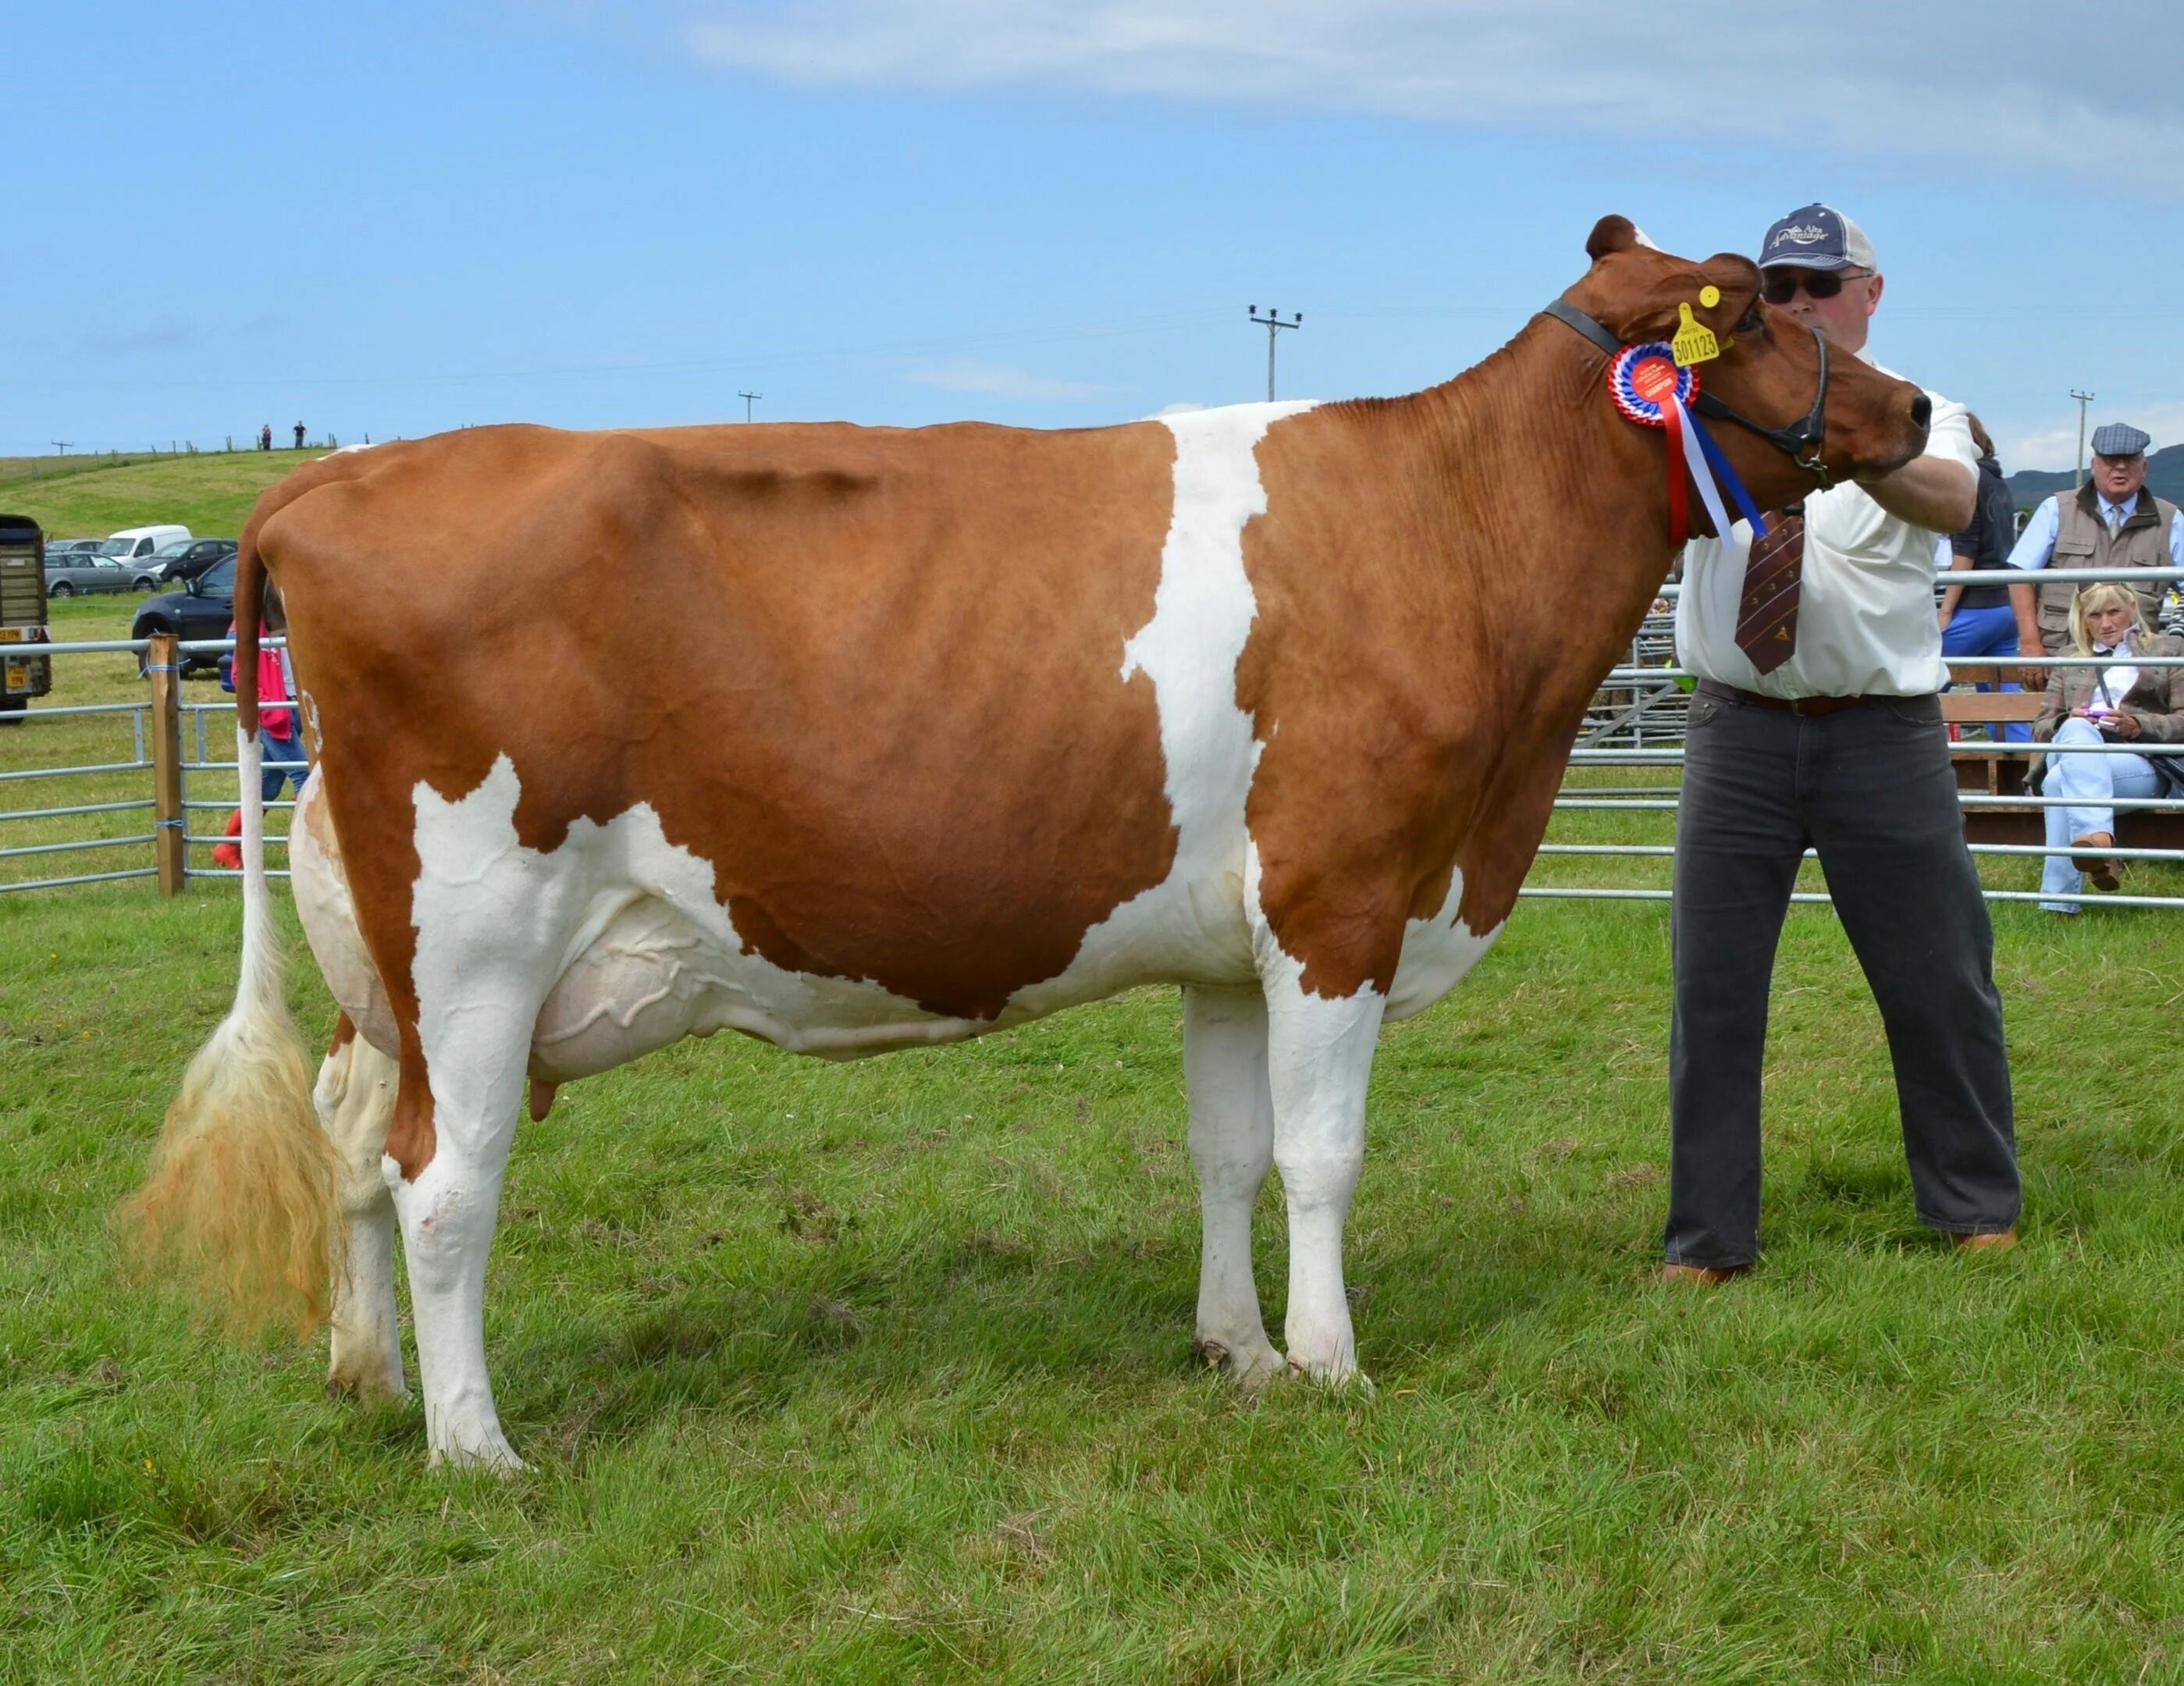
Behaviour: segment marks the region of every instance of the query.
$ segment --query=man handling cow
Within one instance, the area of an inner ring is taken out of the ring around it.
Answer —
[[[2020,1206],[2010,1087],[1989,921],[1964,836],[1937,699],[1945,676],[1932,590],[1936,537],[1970,526],[1978,461],[1964,406],[1930,392],[1933,412],[1925,454],[1871,483],[1834,485],[1769,518],[1766,533],[1696,540],[1687,549],[1677,623],[1678,658],[1700,680],[1691,711],[1674,867],[1670,1190],[1663,1273],[1670,1280],[1717,1282],[1752,1265],[1759,1247],[1762,1067],[1769,982],[1780,931],[1805,849],[1818,851],[1832,898],[1880,1009],[1892,1051],[1918,1218],[1967,1244],[2009,1244]],[[1765,298],[1860,359],[1884,287],[1871,245],[1854,221],[1817,203],[1796,210],[1769,228],[1758,254]]]

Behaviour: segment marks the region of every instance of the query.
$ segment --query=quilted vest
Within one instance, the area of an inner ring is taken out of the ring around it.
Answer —
[[[2057,494],[2059,533],[2049,565],[2053,568],[2164,568],[2173,565],[2166,540],[2178,506],[2142,488],[2135,509],[2112,535],[2101,517],[2096,489],[2090,481],[2074,496]],[[2037,620],[2046,654],[2065,654],[2069,643],[2069,613],[2078,584],[2042,582],[2037,588]],[[2168,588],[2163,582],[2134,582],[2148,624],[2158,626],[2162,600]]]

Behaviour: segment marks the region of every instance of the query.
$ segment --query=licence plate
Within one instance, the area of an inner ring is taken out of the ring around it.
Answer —
[[[5,666],[5,687],[11,692],[28,689],[30,682],[27,665],[21,663],[8,663]]]

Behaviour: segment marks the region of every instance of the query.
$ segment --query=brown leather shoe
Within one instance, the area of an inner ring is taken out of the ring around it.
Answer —
[[[2014,1227],[1997,1232],[1958,1234],[1953,1239],[1958,1251],[1993,1250],[2008,1250],[2018,1244],[2018,1236]]]
[[[1748,1264],[1725,1267],[1713,1267],[1677,1263],[1666,1263],[1662,1266],[1661,1280],[1665,1284],[1702,1286],[1716,1286],[1728,1282],[1748,1271],[1751,1267]]]
[[[2072,839],[2073,863],[2098,889],[2113,893],[2120,888],[2120,864],[2103,853],[2114,846],[2112,834],[2098,832]]]

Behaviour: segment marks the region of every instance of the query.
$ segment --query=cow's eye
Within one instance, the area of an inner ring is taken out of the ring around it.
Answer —
[[[1755,300],[1732,331],[1741,336],[1757,334],[1762,331],[1763,320],[1758,301]]]

